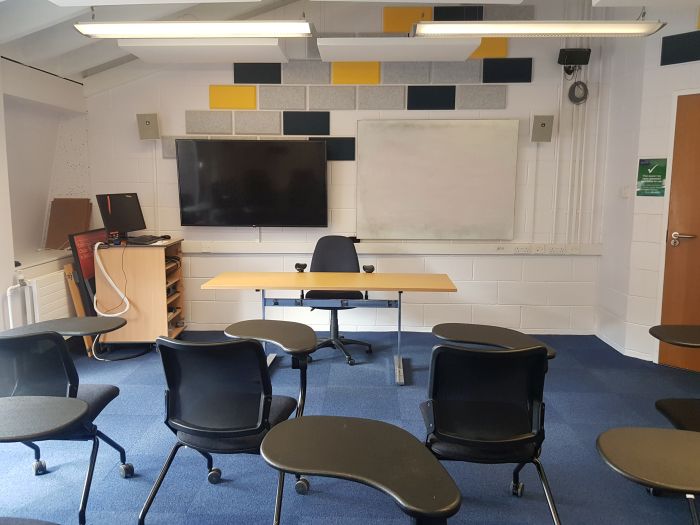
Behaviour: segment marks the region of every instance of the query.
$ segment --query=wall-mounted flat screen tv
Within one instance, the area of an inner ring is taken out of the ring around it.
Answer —
[[[328,225],[326,166],[326,145],[324,141],[280,140],[212,140],[178,139],[176,144],[181,222],[182,226],[277,226],[322,227]]]

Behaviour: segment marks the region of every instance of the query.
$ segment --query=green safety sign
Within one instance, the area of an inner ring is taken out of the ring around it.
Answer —
[[[646,196],[663,197],[665,194],[665,186],[667,166],[667,159],[640,159],[639,163],[637,179],[637,196]]]

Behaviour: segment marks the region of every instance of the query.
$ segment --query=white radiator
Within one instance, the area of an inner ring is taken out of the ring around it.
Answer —
[[[64,272],[62,271],[58,271],[40,276],[33,279],[28,279],[27,282],[31,289],[32,303],[31,307],[27,305],[27,311],[32,313],[34,322],[44,321],[58,318],[67,317],[72,315],[72,305]]]

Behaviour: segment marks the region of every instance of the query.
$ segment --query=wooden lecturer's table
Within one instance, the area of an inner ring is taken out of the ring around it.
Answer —
[[[333,307],[352,308],[357,307],[394,308],[398,309],[397,351],[394,359],[396,384],[404,384],[403,364],[401,356],[401,304],[403,292],[457,292],[456,286],[446,274],[357,273],[341,272],[225,272],[203,284],[201,289],[253,289],[261,291],[262,305],[262,315],[264,320],[266,306],[325,307]],[[266,290],[325,290],[374,291],[397,292],[397,299],[358,299],[354,300],[340,299],[305,299],[302,293],[298,299],[266,297]]]

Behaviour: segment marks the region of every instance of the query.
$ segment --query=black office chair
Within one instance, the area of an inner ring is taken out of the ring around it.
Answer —
[[[84,418],[74,426],[48,438],[52,440],[92,441],[92,448],[88,470],[84,484],[79,511],[79,524],[85,524],[85,513],[100,439],[120,453],[120,473],[123,478],[131,478],[134,473],[133,465],[126,463],[126,454],[122,447],[99,430],[94,423],[95,419],[110,402],[119,395],[119,389],[112,385],[88,384],[79,384],[78,374],[63,337],[56,333],[48,332],[39,334],[11,337],[0,337],[0,397],[25,396],[41,396],[76,397],[88,403],[88,411]],[[47,472],[45,462],[41,459],[39,446],[32,442],[23,442],[35,452],[34,473],[38,475]]]
[[[520,471],[526,463],[533,463],[537,469],[554,523],[558,525],[560,521],[543,467],[539,458],[545,436],[543,392],[545,374],[547,370],[547,350],[542,346],[509,350],[474,348],[439,344],[433,348],[429,389],[429,400],[419,405],[428,431],[426,445],[438,459],[490,464],[503,463],[517,463],[510,488],[513,495],[521,497],[525,486],[519,479]]]
[[[360,272],[358,257],[353,242],[350,238],[342,236],[325,236],[318,240],[313,253],[310,269],[313,272]],[[362,341],[345,338],[339,334],[338,321],[338,310],[350,309],[345,307],[324,307],[318,309],[330,310],[331,317],[330,326],[330,337],[317,345],[317,349],[329,347],[335,348],[343,353],[349,365],[353,366],[356,362],[344,346],[352,344],[365,346],[367,354],[372,352],[372,345]],[[305,299],[363,299],[364,295],[361,291],[344,291],[310,290],[305,293]],[[374,270],[374,266],[368,266],[367,270],[369,274]],[[302,271],[305,266],[297,264],[296,269]]]
[[[257,341],[246,339],[217,343],[193,343],[160,337],[156,340],[156,345],[161,357],[167,385],[165,393],[166,418],[165,423],[175,435],[177,439],[140,513],[138,523],[142,525],[148,512],[178,450],[184,446],[194,449],[207,459],[208,482],[215,484],[221,480],[221,469],[214,468],[211,453],[232,454],[242,453],[259,454],[260,445],[268,430],[276,424],[288,419],[296,407],[296,399],[284,396],[273,396],[265,355],[261,344]]]
[[[676,429],[700,432],[700,399],[694,398],[669,398],[667,399],[661,399],[656,401],[655,405],[658,411],[666,417],[673,425]]]

